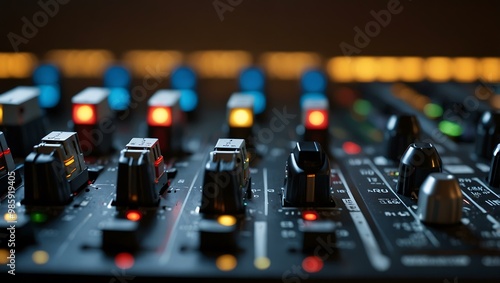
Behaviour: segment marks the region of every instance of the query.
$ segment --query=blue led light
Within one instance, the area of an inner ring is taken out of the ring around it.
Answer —
[[[180,107],[183,111],[188,112],[192,111],[197,107],[198,101],[198,97],[195,91],[188,89],[183,89],[185,90],[180,90],[181,94],[180,100],[179,105],[180,103]]]
[[[310,92],[312,93],[304,93],[300,98],[300,106],[302,107],[305,100],[308,99],[327,99],[326,95],[322,93]]]
[[[265,77],[263,72],[260,68],[254,67],[250,67],[245,69],[240,73],[239,80],[240,90],[243,91],[262,91],[264,90],[265,82]]]
[[[171,88],[176,89],[189,89],[193,90],[196,88],[197,80],[195,72],[190,68],[186,66],[181,66],[183,67],[179,67],[172,72],[171,79]]]
[[[60,79],[60,73],[58,69],[55,65],[51,64],[43,64],[41,65],[40,65],[34,70],[33,75],[33,81],[35,85],[49,85],[58,84]]]
[[[40,91],[40,94],[38,100],[39,100],[39,104],[41,108],[52,108],[56,106],[59,102],[61,98],[60,90],[58,86],[54,85],[39,85],[38,87]]]
[[[108,101],[109,105],[112,110],[119,111],[126,110],[130,104],[130,100],[131,100],[129,91],[125,88],[118,87],[114,88],[110,88],[110,92],[108,97]]]
[[[115,66],[111,66],[105,71],[104,78],[104,85],[105,87],[114,88],[126,88],[130,87],[131,77],[130,73],[125,67],[117,65],[113,65]]]
[[[325,75],[322,71],[316,70],[310,70],[303,73],[301,79],[301,86],[304,93],[313,92],[325,92],[326,90],[327,84],[327,80]]]
[[[257,91],[244,91],[246,92],[241,92],[241,94],[248,95],[250,95],[254,97],[254,108],[253,110],[254,114],[260,114],[264,112],[266,107],[266,98],[263,92]]]

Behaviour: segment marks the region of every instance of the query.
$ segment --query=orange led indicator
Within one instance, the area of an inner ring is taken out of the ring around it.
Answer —
[[[75,124],[95,124],[97,120],[95,111],[95,107],[94,105],[84,104],[75,104],[73,107],[73,120]]]
[[[151,126],[170,126],[172,123],[172,119],[171,110],[169,107],[165,107],[153,106],[149,108],[148,119],[148,124]]]
[[[312,211],[304,211],[302,214],[304,220],[310,221],[314,221],[318,219],[318,214],[316,212]]]
[[[309,256],[305,258],[302,263],[302,267],[306,272],[311,273],[315,273],[320,271],[323,267],[323,262],[320,257],[314,256]]]
[[[128,220],[133,221],[135,222],[140,220],[142,218],[142,214],[138,211],[132,210],[127,212],[126,217]]]
[[[309,110],[307,111],[305,127],[308,129],[324,129],[328,128],[328,111],[326,110]]]
[[[134,264],[135,261],[133,255],[132,255],[129,253],[124,252],[117,254],[115,257],[115,264],[118,268],[123,269],[127,269],[131,268]]]

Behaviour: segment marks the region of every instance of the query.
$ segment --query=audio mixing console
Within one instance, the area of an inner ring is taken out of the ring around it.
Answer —
[[[298,82],[283,83],[270,81],[266,87],[257,83],[258,92],[241,91],[231,82],[201,81],[195,93],[161,88],[146,98],[132,96],[128,108],[117,110],[110,107],[110,88],[90,87],[95,82],[79,81],[64,89],[68,93],[55,108],[41,107],[37,101],[41,94],[37,87],[19,87],[0,95],[1,192],[0,269],[2,280],[51,280],[107,282],[151,282],[207,280],[213,281],[326,282],[362,281],[433,282],[497,282],[500,278],[500,140],[500,114],[473,92],[484,85],[448,83],[377,83],[337,84],[328,88],[320,70],[303,74],[302,89],[316,88],[314,94],[302,94]],[[423,98],[435,102],[424,110],[419,103]],[[254,70],[252,80],[261,80],[260,73]],[[455,96],[443,96],[446,90],[458,92]],[[437,115],[429,107],[440,108]]]

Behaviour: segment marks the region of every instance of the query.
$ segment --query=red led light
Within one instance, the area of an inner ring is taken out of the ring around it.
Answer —
[[[359,154],[361,151],[361,147],[357,144],[353,142],[349,141],[343,143],[342,148],[346,154],[352,155]]]
[[[305,258],[302,263],[302,267],[306,272],[311,273],[315,273],[320,271],[323,267],[323,262],[319,257],[315,256],[309,256]]]
[[[309,221],[314,221],[318,219],[318,214],[316,212],[312,211],[304,211],[302,214],[303,219]]]
[[[321,110],[307,110],[306,115],[305,127],[308,129],[327,129],[328,127],[328,111],[323,109]]]
[[[151,106],[149,108],[147,120],[149,125],[152,126],[171,126],[172,122],[172,115],[171,110],[169,107],[157,106]]]
[[[134,210],[130,210],[132,211],[128,211],[126,215],[126,218],[131,221],[138,221],[142,218],[142,214],[138,211]]]
[[[156,172],[155,171],[156,176],[156,180],[154,181],[158,182],[158,180],[163,173],[164,171],[164,160],[162,155],[159,157],[158,157],[154,164]]]
[[[124,253],[120,253],[115,256],[115,264],[118,268],[123,269],[127,269],[131,268],[134,264],[135,261],[133,256],[129,253],[122,252]]]
[[[96,124],[97,120],[95,106],[90,104],[77,104],[73,105],[73,120],[75,124]]]

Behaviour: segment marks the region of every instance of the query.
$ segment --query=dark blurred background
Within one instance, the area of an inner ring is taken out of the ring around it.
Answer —
[[[369,12],[385,9],[391,1],[336,1],[318,0],[314,1],[294,0],[283,1],[255,0],[177,0],[173,1],[147,0],[140,1],[120,0],[61,0],[64,4],[54,1],[41,0],[40,3],[58,3],[59,11],[37,30],[36,35],[19,45],[19,51],[32,52],[40,56],[49,50],[75,48],[80,49],[95,48],[110,49],[117,57],[124,51],[132,49],[171,49],[185,51],[212,49],[238,49],[258,53],[269,51],[315,51],[327,57],[342,54],[338,44],[345,42],[352,44],[355,33],[353,29],[356,25],[362,29],[374,18]],[[439,55],[452,56],[500,56],[500,23],[498,16],[500,9],[500,1],[441,1],[401,0],[399,6],[403,8],[400,13],[392,15],[390,23],[375,36],[361,54],[401,56],[406,55],[433,56]],[[23,16],[33,23],[33,15],[42,9],[39,1],[21,0],[1,0],[0,5],[0,52],[14,51],[7,34],[11,32],[22,36]],[[44,19],[40,16],[39,20],[42,24]]]

